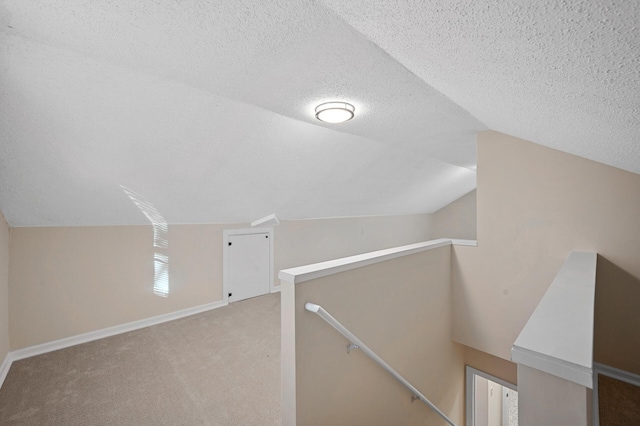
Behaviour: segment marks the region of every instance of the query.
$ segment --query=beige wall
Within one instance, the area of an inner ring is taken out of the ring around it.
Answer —
[[[620,291],[614,280],[624,275],[627,287],[637,284],[640,273],[640,225],[640,175],[635,174],[557,151],[503,134],[489,131],[478,135],[478,186],[477,191],[478,247],[453,247],[453,266],[454,318],[453,336],[456,341],[509,360],[511,346],[571,250],[595,251],[616,267],[601,270],[599,261],[596,301],[596,328],[595,359],[640,374],[639,342],[640,318],[637,314],[637,304],[629,300],[615,307],[617,297],[603,298],[603,294]],[[626,344],[618,339],[607,347],[602,344],[602,335],[616,327],[618,338],[629,339]],[[634,352],[619,354],[620,345]]]
[[[476,190],[474,190],[432,214],[433,228],[435,233],[434,238],[445,238],[468,239],[475,240],[477,237]]]
[[[401,424],[406,425],[428,425],[444,423],[424,404],[410,401],[411,394],[360,351],[346,352],[347,341],[320,318],[304,310],[304,303],[312,302],[322,306],[421,391],[458,424],[462,424],[464,400],[464,351],[462,346],[451,341],[450,247],[448,246],[297,284],[283,283],[283,425],[294,424],[294,417],[299,425],[351,425],[356,424],[379,425]],[[293,397],[297,398],[296,404],[290,403]],[[297,411],[292,419],[292,408]]]
[[[635,254],[635,273],[629,272],[633,269],[626,269],[613,263],[611,254],[604,253],[598,256],[596,272],[595,316],[594,339],[594,361],[640,375],[640,309],[640,276],[637,271],[640,260],[640,254],[636,249]],[[636,229],[636,239],[638,233]]]
[[[153,232],[151,226],[40,228],[12,228],[11,253],[10,283],[11,299],[10,317],[12,350],[172,312],[221,300],[222,296],[222,225],[176,225],[169,228],[169,297],[161,297],[154,294],[153,253]]]
[[[464,364],[503,380],[518,386],[517,377],[517,364],[499,357],[494,356],[467,346],[463,346],[464,350]],[[487,390],[485,387],[483,396],[476,394],[476,397],[488,404]],[[465,413],[467,417],[471,413]],[[465,395],[466,393],[466,384],[465,382]]]
[[[464,346],[464,356],[465,364],[476,369],[487,373],[493,376],[501,379],[509,383],[517,385],[517,364],[499,357],[494,356],[467,346]]]
[[[222,230],[248,226],[240,225],[169,225],[169,244],[170,295],[166,298],[153,294],[153,232],[151,226],[28,228],[13,228],[10,246],[11,260],[9,283],[11,296],[10,323],[11,346],[13,350],[222,300]],[[426,240],[431,236],[430,215],[418,215],[296,221],[285,221],[275,229],[275,275],[279,269]]]
[[[10,349],[9,332],[9,269],[9,247],[10,233],[9,228],[2,212],[0,212],[0,365],[4,361]]]
[[[518,425],[523,426],[537,426],[541,425],[550,426],[589,426],[593,423],[591,414],[592,407],[590,390],[580,385],[523,365],[518,365]]]
[[[275,267],[276,271],[293,267],[360,254],[382,249],[426,241],[433,239],[433,228],[431,215],[426,214],[374,217],[367,217],[284,221],[275,228]]]

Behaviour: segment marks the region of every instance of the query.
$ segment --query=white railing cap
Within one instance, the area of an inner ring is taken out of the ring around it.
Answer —
[[[572,252],[565,262],[513,345],[512,352],[512,361],[525,365],[591,388],[592,383],[594,308],[595,294],[597,253],[589,252]]]
[[[278,279],[295,284],[365,266],[396,258],[451,245],[475,245],[475,240],[455,240],[443,238],[434,240],[387,249],[372,252],[303,266],[281,270],[278,275]]]

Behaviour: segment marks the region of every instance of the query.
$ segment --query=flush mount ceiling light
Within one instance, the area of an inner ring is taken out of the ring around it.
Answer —
[[[349,120],[353,118],[355,109],[353,105],[345,102],[328,102],[318,105],[315,109],[315,117],[319,120],[328,123],[341,123]]]

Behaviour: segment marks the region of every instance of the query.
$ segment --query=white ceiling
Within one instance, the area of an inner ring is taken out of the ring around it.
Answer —
[[[274,212],[282,219],[432,212],[475,188],[475,133],[491,128],[640,174],[640,85],[639,6],[634,2],[577,1],[561,2],[450,1],[292,1],[280,0],[211,2],[167,0],[144,1],[0,0],[0,206],[11,226],[112,225],[146,223],[146,219],[121,188],[130,188],[150,202],[168,223],[248,222]],[[319,102],[340,99],[356,105],[356,118],[340,125],[324,125],[313,118],[313,109]]]

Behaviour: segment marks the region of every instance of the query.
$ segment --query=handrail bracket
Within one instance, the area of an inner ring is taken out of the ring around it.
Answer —
[[[305,309],[310,312],[317,314],[332,327],[348,339],[349,343],[347,347],[347,352],[350,353],[352,349],[360,349],[369,357],[390,374],[408,389],[412,392],[411,401],[420,400],[434,411],[451,426],[455,426],[454,422],[450,419],[418,390],[359,339],[343,325],[326,311],[322,306],[308,302],[305,305]]]

